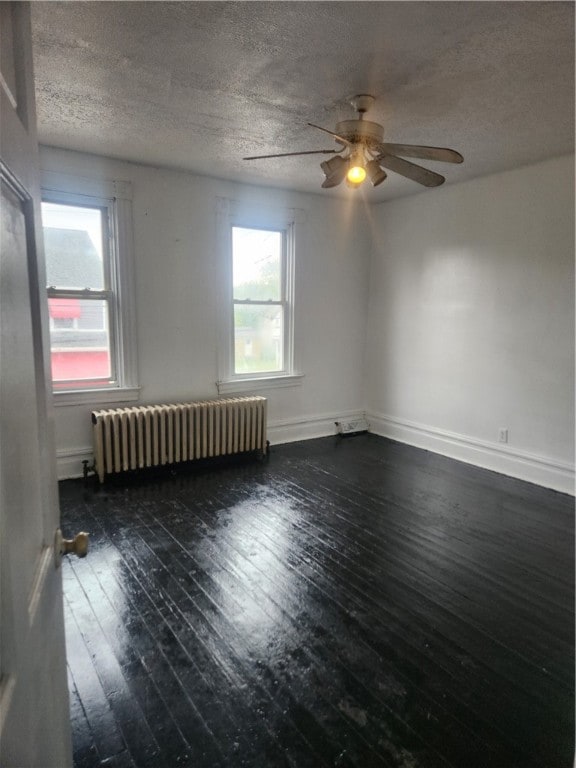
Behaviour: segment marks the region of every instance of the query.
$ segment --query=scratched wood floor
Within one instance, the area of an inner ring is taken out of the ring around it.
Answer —
[[[574,720],[574,539],[572,498],[369,434],[340,440],[330,438],[276,447],[267,462],[244,461],[189,468],[151,476],[123,477],[98,489],[96,482],[68,481],[60,485],[64,532],[90,531],[92,551],[86,560],[68,559],[63,568],[74,755],[76,767],[300,768],[392,766],[398,768],[568,768],[572,765]]]

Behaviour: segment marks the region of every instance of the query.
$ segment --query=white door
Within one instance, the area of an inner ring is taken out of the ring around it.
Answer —
[[[0,2],[0,178],[1,182],[0,279],[0,612],[0,765],[4,768],[65,768],[72,764],[65,659],[61,574],[55,565],[54,538],[59,521],[47,337],[47,312],[44,299],[45,275],[40,218],[38,156],[33,85],[29,3]]]

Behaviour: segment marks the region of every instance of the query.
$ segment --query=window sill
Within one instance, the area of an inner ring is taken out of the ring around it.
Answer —
[[[87,405],[98,406],[102,404],[121,404],[127,402],[134,402],[139,399],[140,391],[140,387],[125,387],[123,388],[95,389],[83,390],[66,390],[54,392],[54,403],[55,407],[80,405]]]
[[[305,374],[289,374],[291,375],[274,376],[227,380],[220,381],[216,383],[219,394],[224,394],[246,392],[253,392],[281,388],[301,386]]]

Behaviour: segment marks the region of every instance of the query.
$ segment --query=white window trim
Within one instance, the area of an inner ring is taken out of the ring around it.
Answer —
[[[94,179],[44,171],[41,175],[42,200],[72,204],[81,202],[109,205],[111,224],[114,234],[112,245],[116,250],[113,255],[114,267],[111,282],[115,298],[114,310],[117,314],[114,331],[113,347],[116,355],[117,380],[114,384],[92,389],[66,389],[54,391],[54,402],[56,406],[132,402],[138,400],[140,389],[137,382],[136,327],[133,236],[132,227],[132,188],[130,182]]]
[[[262,391],[272,389],[299,386],[303,383],[304,374],[283,374],[276,376],[267,376],[256,378],[226,380],[228,381],[221,380],[217,382],[217,386],[219,394],[225,394]]]
[[[218,367],[219,379],[216,383],[219,394],[259,391],[302,385],[304,374],[299,372],[296,365],[296,352],[294,346],[294,293],[296,253],[300,251],[301,225],[304,220],[304,212],[298,209],[267,208],[257,204],[243,203],[225,198],[217,198],[217,227],[218,261],[217,297],[219,338],[218,351]],[[260,229],[284,230],[287,234],[285,253],[285,279],[286,299],[285,335],[284,339],[286,368],[278,373],[234,374],[233,314],[232,239],[232,226]]]

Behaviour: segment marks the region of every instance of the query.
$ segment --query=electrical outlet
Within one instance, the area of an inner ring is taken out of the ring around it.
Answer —
[[[506,428],[500,428],[498,432],[498,441],[502,443],[507,443],[508,441],[508,429]]]

